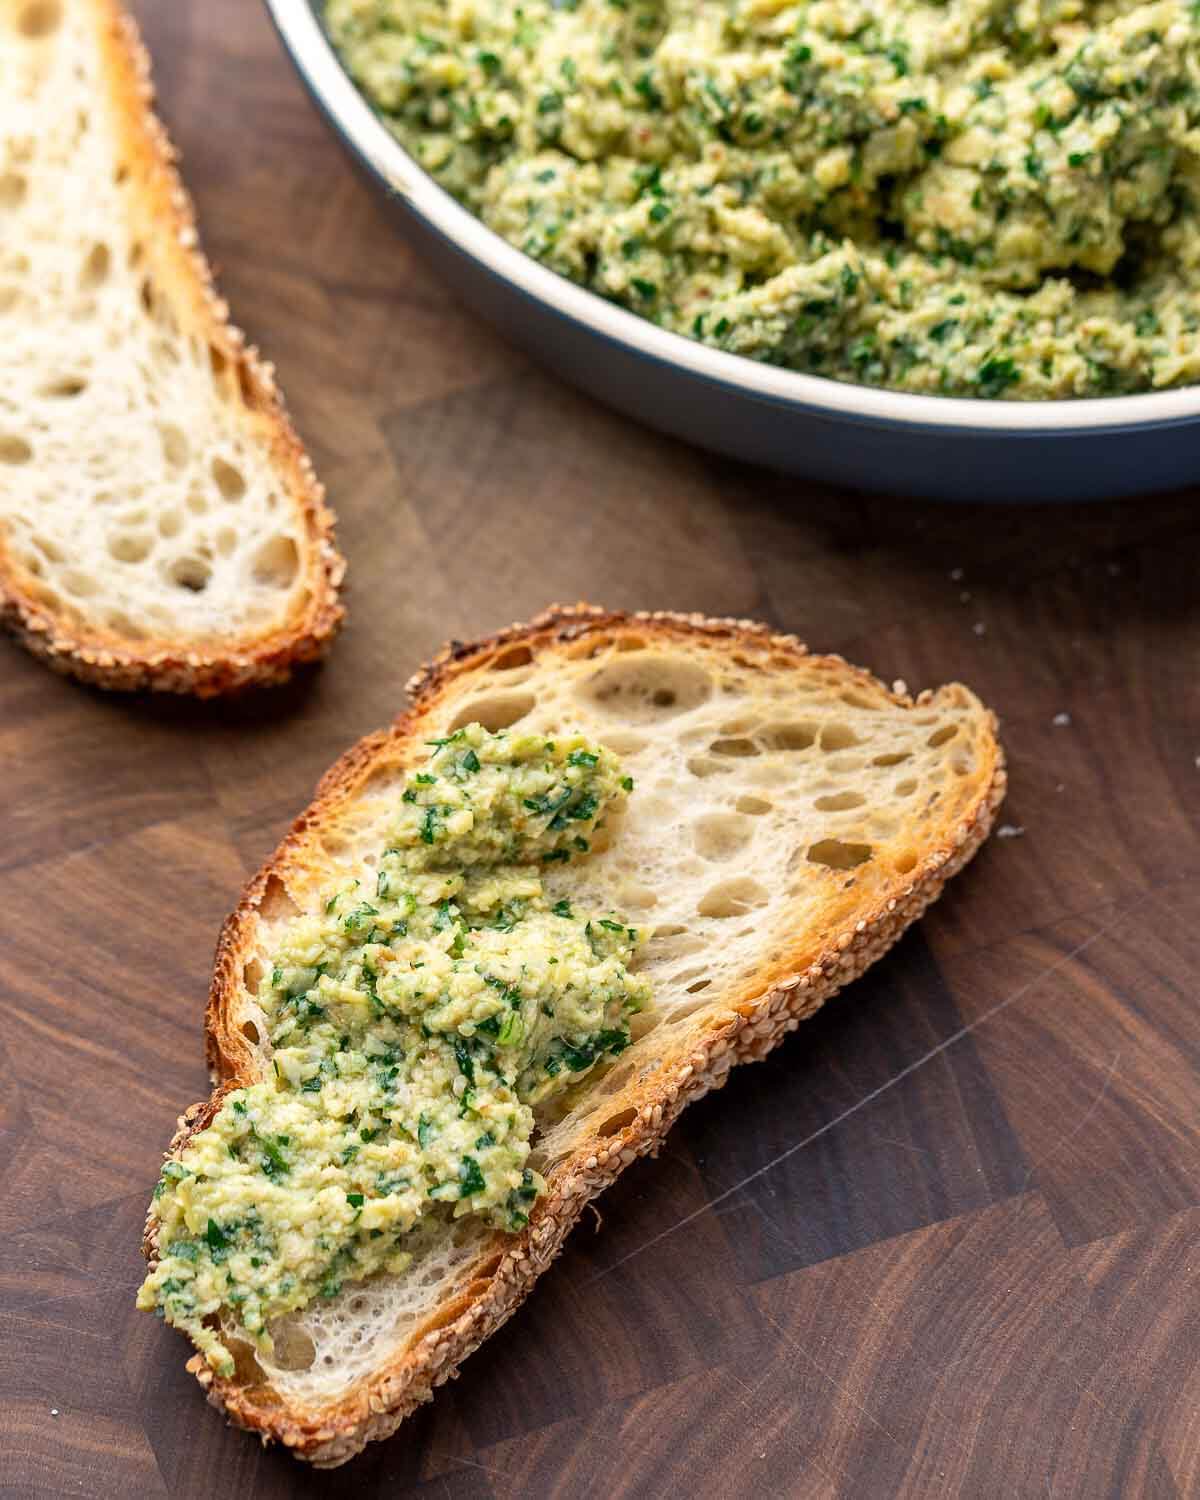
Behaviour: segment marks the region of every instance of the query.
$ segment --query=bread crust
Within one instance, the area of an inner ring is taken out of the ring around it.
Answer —
[[[236,1424],[289,1447],[296,1456],[325,1468],[341,1464],[372,1441],[387,1436],[512,1315],[555,1256],[585,1205],[640,1156],[655,1154],[684,1106],[723,1084],[732,1065],[762,1058],[835,993],[867,969],[940,894],[946,882],[970,860],[990,831],[1007,780],[994,715],[986,713],[987,736],[967,812],[932,836],[916,868],[815,947],[795,947],[782,964],[759,972],[723,1015],[654,1073],[620,1095],[625,1120],[609,1134],[583,1141],[551,1174],[523,1232],[494,1235],[462,1278],[460,1294],[413,1336],[407,1347],[332,1403],[294,1409],[275,1391],[250,1377],[219,1378],[198,1354],[187,1363],[215,1405]],[[207,1055],[216,1088],[213,1099],[183,1115],[167,1156],[174,1154],[211,1119],[225,1092],[254,1080],[254,1052],[238,1027],[233,1005],[242,969],[251,956],[258,913],[288,875],[307,866],[306,844],[345,804],[379,760],[423,743],[422,727],[462,679],[502,649],[516,647],[538,652],[566,642],[630,631],[661,644],[704,637],[790,666],[809,656],[803,644],[752,622],[667,613],[622,614],[582,605],[552,607],[526,625],[516,625],[475,643],[452,642],[407,685],[413,702],[389,729],[369,736],[350,749],[320,781],[313,802],[249,885],[220,933],[206,1018]],[[915,700],[835,657],[807,658],[899,707],[918,707],[934,699],[928,692]],[[153,1223],[148,1219],[144,1250],[151,1263],[155,1258]]]
[[[148,689],[207,697],[285,681],[295,665],[320,659],[328,650],[345,614],[338,593],[346,565],[335,544],[335,519],[309,459],[287,415],[272,368],[229,320],[229,309],[218,292],[198,238],[193,205],[176,168],[177,154],[155,112],[149,59],[135,23],[118,0],[84,0],[102,55],[122,162],[130,173],[131,213],[146,226],[146,257],[185,329],[208,342],[215,366],[238,392],[257,443],[267,449],[285,495],[302,522],[301,566],[304,586],[295,588],[290,613],[280,625],[236,639],[182,640],[166,636],[132,640],[46,606],[0,536],[0,623],[54,670],[103,688],[132,691]]]

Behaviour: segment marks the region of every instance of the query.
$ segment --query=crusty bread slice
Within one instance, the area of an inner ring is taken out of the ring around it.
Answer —
[[[797,641],[752,624],[664,614],[625,616],[582,606],[558,609],[478,644],[453,646],[411,682],[412,706],[389,730],[365,738],[325,775],[312,805],[250,885],[220,938],[207,1018],[208,1055],[218,1092],[181,1118],[172,1153],[209,1122],[223,1093],[271,1072],[255,987],[296,910],[313,910],[328,885],[378,858],[404,773],[428,755],[427,741],[471,720],[551,735],[575,728],[617,752],[637,785],[622,816],[590,857],[551,876],[552,894],[635,916],[655,931],[637,961],[654,983],[653,1010],[635,1021],[633,1046],[539,1117],[533,1162],[549,1183],[521,1234],[496,1233],[472,1218],[431,1222],[415,1236],[416,1260],[403,1277],[376,1276],[283,1321],[270,1361],[225,1332],[238,1364],[233,1378],[220,1378],[197,1356],[188,1365],[232,1419],[320,1465],[338,1464],[392,1429],[516,1309],[589,1200],[639,1155],[655,1152],[682,1106],[722,1083],[734,1062],[759,1058],[886,950],[979,848],[1004,793],[1005,775],[993,716],[960,684],[912,699],[835,657],[811,657]],[[152,1219],[144,1249],[155,1255]]]
[[[336,593],[345,566],[334,547],[332,516],[275,388],[272,373],[230,324],[197,244],[191,206],[173,166],[173,152],[153,111],[147,60],[133,23],[114,0],[0,0],[0,619],[52,666],[108,688],[161,688],[207,695],[285,678],[293,664],[321,655],[343,615]]]

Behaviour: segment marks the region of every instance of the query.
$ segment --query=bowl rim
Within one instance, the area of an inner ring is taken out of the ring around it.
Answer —
[[[653,323],[552,271],[498,235],[436,183],[398,141],[347,73],[316,12],[318,0],[264,0],[292,62],[334,126],[365,167],[434,230],[490,272],[558,315],[655,362],[672,365],[699,379],[729,387],[760,400],[854,420],[929,429],[969,430],[1021,436],[1173,426],[1200,419],[1200,384],[1125,396],[1036,401],[986,400],[900,392],[788,370],[718,350]]]

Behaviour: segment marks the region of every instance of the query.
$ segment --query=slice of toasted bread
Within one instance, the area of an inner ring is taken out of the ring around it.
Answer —
[[[810,656],[796,640],[747,622],[662,614],[626,616],[580,606],[556,609],[480,643],[452,646],[411,682],[412,707],[388,730],[362,740],[325,776],[310,807],[248,888],[220,938],[207,1018],[208,1053],[217,1093],[181,1118],[172,1154],[207,1125],[224,1093],[271,1072],[256,984],[296,911],[313,911],[331,883],[367,866],[380,850],[404,774],[428,755],[427,741],[470,721],[552,735],[576,729],[616,752],[637,785],[608,847],[556,872],[555,892],[594,910],[624,910],[655,929],[639,960],[653,984],[654,1005],[620,1059],[539,1117],[532,1162],[548,1180],[525,1231],[500,1234],[472,1218],[429,1224],[412,1235],[416,1262],[404,1276],[376,1276],[283,1321],[271,1360],[256,1356],[229,1320],[224,1337],[238,1358],[235,1376],[221,1379],[197,1355],[188,1366],[232,1419],[320,1465],[338,1464],[393,1428],[511,1314],[556,1253],[586,1203],[640,1155],[655,1152],[683,1105],[721,1084],[733,1063],[759,1058],[888,948],[980,847],[1003,795],[1005,775],[993,717],[964,686],[954,685],[912,699],[835,657]],[[153,1216],[147,1223],[146,1254],[155,1259]]]
[[[293,664],[322,655],[343,614],[336,593],[344,568],[333,542],[333,518],[275,389],[272,372],[229,323],[197,241],[191,205],[174,169],[172,149],[153,111],[147,59],[132,21],[114,0],[0,0],[0,620],[54,667],[105,687],[213,694],[285,678]]]

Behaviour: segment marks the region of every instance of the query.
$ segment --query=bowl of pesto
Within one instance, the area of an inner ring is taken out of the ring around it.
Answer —
[[[470,304],[570,381],[647,422],[718,451],[831,482],[957,499],[1085,499],[1164,488],[1200,479],[1200,11],[1191,0],[1021,0],[465,0],[267,0],[288,51],[346,147],[393,202],[404,228]]]

